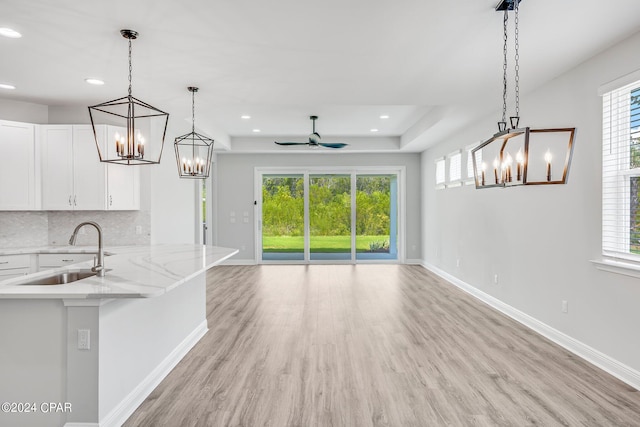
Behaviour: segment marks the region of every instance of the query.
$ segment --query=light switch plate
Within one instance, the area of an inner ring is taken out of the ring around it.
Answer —
[[[89,350],[90,348],[90,330],[88,329],[78,329],[77,334],[78,332],[77,348],[80,350]]]

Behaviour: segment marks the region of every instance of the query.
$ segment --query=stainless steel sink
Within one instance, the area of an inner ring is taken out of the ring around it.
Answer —
[[[21,285],[57,285],[70,283],[90,277],[94,276],[98,273],[90,270],[80,270],[78,271],[71,271],[62,273],[58,273],[53,275],[32,280],[27,282],[21,283]]]

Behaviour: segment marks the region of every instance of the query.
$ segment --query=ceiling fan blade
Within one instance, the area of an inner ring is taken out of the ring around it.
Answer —
[[[298,142],[281,142],[275,141],[273,142],[279,145],[287,146],[296,145],[308,145],[308,143]]]
[[[327,143],[319,142],[318,145],[329,148],[342,148],[348,145],[349,144],[343,143]]]

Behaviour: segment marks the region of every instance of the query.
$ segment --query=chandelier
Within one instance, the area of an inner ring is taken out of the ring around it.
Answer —
[[[174,146],[179,174],[180,178],[203,179],[209,177],[213,150],[214,140],[195,132],[195,94],[199,89],[196,87],[187,87],[188,91],[192,93],[192,128],[190,133],[175,138]]]
[[[128,39],[129,78],[128,94],[121,98],[88,107],[98,153],[101,162],[129,165],[157,164],[161,160],[169,114],[162,111],[132,96],[132,40],[136,39],[138,34],[135,30],[124,29],[119,32],[124,38]]]
[[[498,124],[498,132],[472,150],[472,157],[476,188],[506,187],[521,185],[566,184],[570,167],[576,128],[533,129],[526,127],[520,127],[519,52],[519,5],[522,0],[502,0],[495,9],[504,13],[503,24],[503,71],[502,116]],[[506,120],[507,106],[507,91],[508,25],[509,11],[513,11],[515,19],[515,32],[514,36],[515,52],[515,115]],[[492,172],[487,172],[487,161],[491,162]]]

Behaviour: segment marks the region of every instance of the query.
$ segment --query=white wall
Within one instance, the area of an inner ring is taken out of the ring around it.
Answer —
[[[424,262],[441,270],[589,347],[631,368],[631,377],[640,378],[640,347],[637,342],[637,326],[640,322],[640,280],[598,270],[588,261],[601,256],[601,100],[597,93],[599,86],[640,68],[640,32],[535,91],[521,96],[521,124],[534,128],[577,127],[573,161],[567,185],[517,187],[505,189],[496,188],[479,190],[469,187],[434,190],[434,159],[490,136],[495,132],[499,112],[424,152],[422,158],[423,182],[423,243]],[[562,300],[568,301],[568,314],[561,313]],[[499,284],[493,284],[494,274],[498,274]],[[521,70],[521,78],[526,80],[526,70]]]
[[[317,151],[307,154],[241,154],[217,153],[216,174],[213,184],[217,199],[217,208],[214,214],[214,237],[216,245],[240,249],[239,253],[234,259],[256,261],[254,226],[254,167],[293,167],[318,166],[330,168],[334,166],[354,167],[359,166],[406,166],[406,227],[407,233],[406,260],[421,259],[420,225],[420,154],[366,154],[344,153],[324,153]],[[238,218],[242,218],[245,211],[249,213],[249,223],[242,222],[230,223],[230,214],[233,210]]]
[[[39,124],[48,124],[48,107],[44,105],[24,102],[5,99],[0,99],[0,119],[6,120],[32,123]]]
[[[163,155],[159,165],[150,166],[150,185],[151,237],[151,244],[195,243],[196,211],[197,198],[195,189],[198,184],[196,180],[179,178],[173,143],[176,136],[184,134],[191,130],[182,123],[178,123],[179,127],[172,123],[170,118]]]

